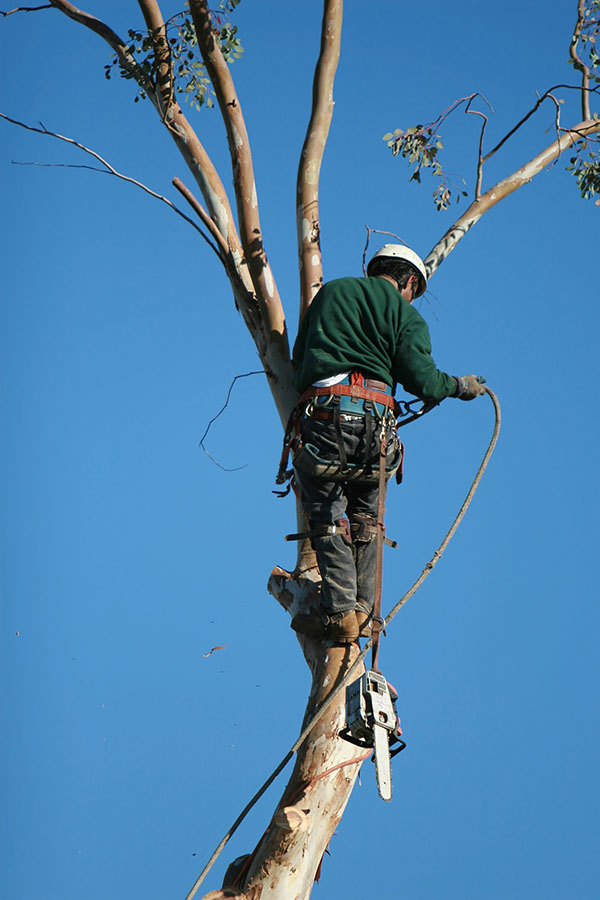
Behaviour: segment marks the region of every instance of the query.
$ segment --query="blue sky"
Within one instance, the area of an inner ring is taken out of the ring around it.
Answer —
[[[81,170],[14,166],[10,160],[81,164],[88,161],[65,145],[2,123],[3,271],[1,346],[2,614],[3,897],[14,900],[184,897],[219,839],[298,735],[309,679],[287,617],[264,588],[273,565],[293,566],[293,551],[282,539],[294,526],[293,503],[273,497],[282,433],[262,375],[241,380],[205,444],[230,473],[217,468],[197,445],[209,421],[221,407],[233,377],[260,367],[217,261],[192,229],[156,201],[116,179]],[[436,362],[449,373],[481,372],[502,401],[501,441],[467,517],[431,578],[395,619],[381,650],[381,666],[400,691],[399,710],[409,748],[393,763],[394,801],[380,802],[369,763],[331,845],[314,897],[392,900],[585,900],[597,896],[598,594],[596,585],[597,457],[598,208],[582,199],[561,161],[486,215],[441,267],[420,307],[430,324]],[[386,0],[371,7],[348,1],[332,131],[322,171],[321,215],[325,278],[360,273],[366,225],[396,232],[424,256],[458,210],[436,213],[427,177],[419,189],[380,139],[389,130],[432,120],[456,98],[480,90],[493,107],[488,140],[498,140],[550,84],[575,81],[566,60],[576,4],[563,2],[543,11],[530,0],[499,5],[433,0],[426,8]],[[178,202],[171,178],[191,178],[148,103],[134,104],[131,83],[103,78],[109,54],[101,41],[51,10],[3,20],[2,112],[78,139],[127,173]],[[293,336],[296,329],[295,171],[306,124],[320,25],[320,3],[243,2],[236,14],[246,54],[233,68],[251,136],[265,240]],[[447,530],[468,488],[494,426],[488,399],[469,404],[449,401],[407,433],[405,483],[388,496],[388,534],[401,544],[386,556],[383,606],[388,610],[412,583]],[[553,140],[549,105],[489,165],[485,185],[511,172]],[[443,130],[447,168],[472,191],[479,120],[458,114]],[[229,861],[254,847],[285,784],[283,775],[242,826],[206,881],[206,891],[218,887]],[[229,186],[228,159],[218,112],[205,110],[192,117]],[[120,33],[140,24],[137,6],[108,1],[91,8]],[[577,122],[577,102],[568,95],[562,121]]]

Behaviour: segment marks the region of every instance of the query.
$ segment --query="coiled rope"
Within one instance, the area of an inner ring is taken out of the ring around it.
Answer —
[[[192,900],[203,881],[230,839],[249,812],[275,780],[304,742],[316,724],[331,707],[348,683],[364,659],[373,642],[372,636],[367,642],[340,682],[323,703],[277,767],[245,807],[223,838],[211,856],[185,900]],[[501,425],[501,410],[497,396],[489,387],[484,386],[485,391],[489,396],[493,404],[495,413],[495,422],[492,437],[468,492],[451,526],[441,543],[412,586],[393,607],[384,620],[383,629],[387,627],[405,603],[413,596],[429,575],[441,557],[460,524],[471,502],[497,443]]]

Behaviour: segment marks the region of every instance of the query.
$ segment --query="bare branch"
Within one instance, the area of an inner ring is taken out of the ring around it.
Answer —
[[[47,4],[47,5],[35,7],[20,7],[7,11],[0,11],[0,16],[7,17],[15,13],[22,12],[29,12],[38,11],[44,9],[49,9],[53,7],[53,4]]]
[[[53,167],[59,166],[69,168],[84,168],[94,171],[114,176],[139,188],[148,194],[164,203],[186,221],[198,232],[221,260],[221,256],[216,246],[198,225],[166,197],[157,193],[141,182],[116,170],[111,164],[96,152],[72,138],[53,132],[42,126],[38,128],[14,119],[0,112],[0,117],[11,123],[33,132],[52,137],[74,146],[98,160],[106,168],[102,169],[91,166],[64,164],[46,164]],[[21,165],[43,165],[45,164],[35,163],[17,163]]]
[[[582,118],[585,120],[591,117],[588,91],[589,87],[590,71],[589,67],[585,65],[578,53],[577,49],[585,17],[585,8],[586,0],[578,0],[578,10],[577,21],[573,33],[569,50],[569,54],[573,62],[574,67],[582,73],[582,90],[581,94],[582,114]]]
[[[472,203],[466,211],[451,227],[436,244],[425,259],[425,264],[430,277],[442,262],[481,217],[486,212],[501,200],[532,180],[539,173],[558,158],[560,154],[577,142],[599,132],[600,132],[600,119],[590,119],[580,123],[571,129],[562,129],[559,137],[543,151],[515,172],[492,187]]]
[[[320,52],[314,75],[311,114],[298,168],[297,183],[297,224],[300,279],[300,319],[308,307],[323,281],[320,241],[319,202],[319,177],[322,160],[333,113],[333,85],[339,59],[343,10],[343,0],[325,0],[321,34]]]
[[[205,226],[210,232],[220,248],[223,259],[227,259],[229,252],[229,248],[223,236],[215,223],[204,208],[193,194],[183,183],[179,178],[175,177],[172,181],[173,186],[180,192],[197,214]]]
[[[554,97],[552,97],[552,92],[561,89],[582,90],[579,86],[564,84],[558,84],[552,86],[540,96],[535,104],[526,114],[502,139],[493,149],[486,154],[482,161],[484,163],[500,149],[507,141],[537,110],[546,99],[551,98],[556,102]],[[598,92],[600,86],[595,86],[597,87],[584,89],[586,94]],[[589,115],[584,117],[584,121],[591,118]]]

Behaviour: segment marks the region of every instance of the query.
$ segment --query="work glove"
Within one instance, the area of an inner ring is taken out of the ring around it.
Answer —
[[[470,401],[485,393],[485,389],[483,386],[486,380],[483,376],[476,376],[472,374],[465,376],[455,376],[458,386],[456,397],[464,401]]]

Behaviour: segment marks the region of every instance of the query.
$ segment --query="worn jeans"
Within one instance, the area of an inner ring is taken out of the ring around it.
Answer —
[[[309,532],[317,532],[325,526],[343,525],[336,533],[311,538],[322,578],[321,599],[325,619],[337,619],[354,609],[371,615],[373,609],[376,565],[377,561],[376,532],[378,500],[378,469],[381,419],[368,411],[364,415],[340,415],[340,429],[349,467],[363,468],[367,457],[372,468],[371,474],[363,472],[364,478],[346,479],[338,469],[340,456],[334,423],[305,415],[301,421],[302,450],[294,459],[295,479],[300,489],[303,506],[309,520]],[[390,477],[400,461],[399,444],[393,419],[388,416],[385,427],[387,449],[386,478]],[[324,475],[315,475],[311,470],[311,459],[332,463],[331,471]],[[365,445],[366,431],[366,416],[371,416],[371,440],[367,455]],[[349,533],[343,531],[344,515],[349,519]]]

